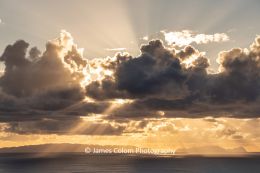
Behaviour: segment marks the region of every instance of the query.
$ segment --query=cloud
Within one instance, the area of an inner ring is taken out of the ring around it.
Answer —
[[[65,89],[70,89],[79,88],[79,80],[83,77],[81,73],[78,72],[86,63],[73,45],[70,45],[70,35],[64,31],[59,39],[52,42],[48,42],[46,46],[46,51],[40,56],[40,51],[36,48],[32,48],[29,52],[29,57],[26,57],[27,49],[30,45],[28,43],[22,40],[17,41],[12,45],[8,45],[4,51],[0,59],[5,65],[5,71],[1,79],[0,84],[3,91],[8,94],[18,97],[26,97],[54,90],[58,88]],[[63,56],[63,51],[68,51],[65,49],[71,49],[67,52],[67,56]]]
[[[225,42],[230,40],[229,36],[227,34],[223,33],[216,33],[211,35],[205,34],[198,34],[192,31],[188,30],[184,30],[180,31],[168,32],[162,31],[162,32],[164,36],[166,43],[169,45],[185,46],[189,45],[193,43],[200,44],[206,44],[212,42]]]
[[[142,53],[139,57],[135,58],[132,57],[127,54],[125,55],[118,54],[115,61],[114,72],[114,80],[108,77],[100,82],[91,83],[91,84],[87,86],[87,94],[95,97],[95,95],[99,97],[103,95],[103,97],[107,95],[111,95],[113,97],[128,97],[130,98],[141,97],[145,95],[151,95],[160,93],[163,94],[164,88],[167,84],[171,85],[175,85],[175,89],[180,88],[181,82],[185,80],[185,76],[181,70],[181,65],[179,59],[173,56],[171,52],[163,47],[162,43],[158,40],[154,41],[151,41],[148,45],[144,45],[140,48]],[[103,94],[97,94],[98,91],[105,93]],[[92,90],[93,87],[96,90]]]
[[[92,114],[101,114],[109,107],[109,102],[91,102],[85,100],[86,94],[82,83],[85,77],[83,72],[87,66],[87,60],[82,57],[82,52],[74,42],[72,36],[67,31],[62,31],[59,38],[49,41],[46,45],[46,50],[42,53],[35,46],[28,50],[29,44],[23,40],[18,40],[13,44],[6,47],[0,59],[5,64],[5,70],[0,79],[0,122],[5,122],[9,126],[3,131],[24,134],[30,134],[32,133],[47,134],[53,133],[60,134],[70,133],[75,134],[112,135],[121,133],[123,129],[121,126],[115,127],[109,123],[103,123],[85,122],[80,117]],[[79,125],[83,126],[82,128],[72,131],[73,127]]]
[[[1,96],[0,121],[15,121],[44,119],[44,116],[55,119],[55,112],[69,107],[72,105],[78,104],[82,105],[82,109],[85,109],[95,113],[99,108],[94,104],[84,104],[85,92],[84,88],[80,85],[84,77],[82,70],[87,66],[87,61],[82,56],[81,49],[78,49],[76,44],[74,44],[73,39],[69,33],[65,31],[62,31],[60,37],[51,41],[46,44],[46,49],[42,54],[38,49],[34,47],[30,49],[27,56],[28,43],[22,40],[18,40],[12,45],[8,45],[4,51],[0,59],[5,65],[5,70],[0,79],[0,84],[1,88],[0,93]],[[102,103],[99,107],[103,107]]]
[[[109,122],[114,121],[118,122],[131,119],[158,118],[186,117],[191,118],[205,117],[209,116],[218,117],[254,118],[260,115],[259,101],[260,89],[260,40],[259,36],[248,49],[234,48],[228,51],[221,51],[217,60],[220,66],[219,72],[214,74],[208,73],[210,62],[204,53],[189,45],[179,48],[168,48],[159,40],[153,40],[141,46],[139,55],[135,57],[125,53],[119,53],[112,57],[88,60],[83,57],[82,49],[77,47],[70,33],[62,31],[59,38],[49,41],[46,45],[46,49],[43,53],[35,47],[29,48],[29,44],[23,40],[18,40],[13,44],[6,47],[0,59],[5,64],[5,70],[0,79],[0,122],[4,122],[10,125],[9,131],[21,133],[57,133],[70,130],[63,127],[81,123],[82,118],[93,114],[104,115],[103,119]],[[186,32],[186,34],[191,34],[192,42],[201,43],[216,41],[223,41],[227,39],[220,34],[211,36],[207,35],[199,36]],[[124,128],[120,128],[113,131],[113,123],[103,126],[110,133],[122,133]],[[89,134],[89,130],[85,131],[78,131],[74,132]],[[60,121],[64,121],[64,125],[58,125]],[[48,122],[53,127],[48,127]],[[189,43],[190,38],[186,38]]]
[[[114,52],[121,51],[126,51],[126,48],[107,48],[104,50],[109,51],[116,51]]]
[[[132,117],[136,118],[141,117],[158,116],[158,111],[163,111],[166,117],[192,117],[215,116],[231,116],[243,118],[248,117],[258,117],[260,110],[257,106],[259,103],[259,76],[259,44],[259,39],[258,37],[248,50],[236,49],[220,52],[218,61],[222,70],[218,73],[214,74],[207,73],[207,68],[210,66],[209,61],[203,54],[191,46],[187,46],[180,50],[173,49],[169,49],[163,46],[162,42],[158,40],[150,41],[149,44],[141,46],[141,55],[137,57],[133,57],[129,55],[117,55],[117,59],[112,62],[114,74],[113,78],[107,77],[100,81],[96,81],[87,85],[87,95],[96,99],[105,99],[126,98],[135,99],[132,103],[126,104],[111,113],[111,117]]]
[[[9,123],[7,127],[5,127],[4,131],[9,132],[21,134],[54,134],[81,135],[119,135],[124,131],[125,127],[121,125],[112,125],[111,123],[101,122],[89,122],[78,118],[78,119],[65,120],[59,121],[61,120],[55,120],[49,119],[38,121],[15,122]],[[79,127],[81,128],[76,128]]]

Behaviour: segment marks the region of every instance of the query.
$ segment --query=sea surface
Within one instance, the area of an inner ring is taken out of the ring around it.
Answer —
[[[191,156],[158,157],[115,155],[90,155],[81,153],[45,154],[44,155],[38,154],[12,154],[0,154],[0,173],[260,173],[260,156],[227,157],[213,157]]]

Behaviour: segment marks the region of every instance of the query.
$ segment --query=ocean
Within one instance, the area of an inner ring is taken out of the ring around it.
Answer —
[[[45,154],[45,155],[17,153],[7,154],[0,154],[0,173],[260,173],[260,156],[226,157],[214,157],[192,156],[180,156],[162,157],[142,156],[120,155],[92,155],[80,153]]]

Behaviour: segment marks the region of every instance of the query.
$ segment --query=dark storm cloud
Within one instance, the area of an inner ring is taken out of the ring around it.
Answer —
[[[182,84],[185,79],[185,77],[181,69],[181,66],[178,58],[174,57],[172,53],[163,47],[162,43],[158,40],[149,42],[149,45],[145,45],[141,47],[141,51],[142,55],[140,57],[131,59],[126,62],[121,64],[118,68],[115,75],[116,76],[117,84],[119,90],[127,90],[130,94],[139,96],[156,94],[164,91],[165,87],[169,85],[175,86],[176,89],[181,88]]]
[[[217,116],[231,116],[240,118],[251,117],[258,117],[260,114],[260,109],[255,105],[259,104],[260,82],[260,62],[259,58],[260,52],[260,39],[257,38],[248,51],[240,49],[233,49],[229,51],[224,51],[219,54],[218,60],[220,64],[221,72],[214,74],[208,73],[209,61],[206,57],[191,46],[188,46],[181,50],[171,50],[164,47],[161,41],[157,40],[149,42],[149,44],[141,47],[141,55],[135,58],[128,55],[124,57],[118,55],[117,64],[114,70],[115,71],[114,80],[107,78],[100,82],[93,83],[87,86],[87,94],[96,99],[129,98],[135,100],[131,103],[128,103],[111,113],[111,117],[141,117],[158,116],[158,111],[165,111],[165,116],[174,117],[194,117]],[[191,58],[193,59],[188,66],[185,62]]]
[[[172,101],[191,96],[191,94],[188,87],[190,87],[196,88],[196,80],[192,78],[202,79],[206,74],[206,68],[209,66],[207,58],[201,56],[193,47],[189,46],[177,53],[173,50],[166,49],[160,40],[155,40],[146,45],[141,46],[141,55],[135,58],[128,55],[123,56],[119,54],[116,61],[118,63],[114,66],[115,76],[114,80],[108,77],[100,82],[94,82],[87,86],[87,94],[96,99],[126,98],[138,99],[145,99],[147,98],[171,100]],[[181,59],[186,59],[185,56],[189,57],[194,55],[198,57],[193,63],[193,67],[187,68],[181,64]],[[191,84],[188,86],[187,83]]]
[[[182,85],[186,78],[181,66],[180,62],[178,58],[174,56],[172,52],[164,48],[161,41],[156,40],[149,43],[149,44],[141,47],[141,55],[136,58],[126,55],[125,56],[119,55],[117,57],[117,61],[118,63],[115,68],[115,82],[108,78],[104,79],[101,83],[96,82],[91,84],[87,86],[87,94],[93,97],[98,99],[100,95],[109,97],[125,97],[134,98],[138,97],[151,96],[160,94],[161,95],[165,94],[169,96],[169,93],[164,92],[171,92],[171,96],[177,97],[182,95],[186,92]],[[167,88],[174,87],[174,94]],[[176,93],[179,88],[180,92]],[[93,88],[98,88],[95,90],[91,89]],[[180,90],[184,89],[184,91]]]

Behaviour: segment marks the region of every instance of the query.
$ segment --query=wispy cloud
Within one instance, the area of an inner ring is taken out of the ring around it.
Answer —
[[[224,33],[206,34],[199,34],[190,30],[183,30],[181,31],[175,31],[171,32],[161,31],[163,34],[165,38],[164,38],[167,44],[170,45],[184,46],[188,45],[192,43],[201,44],[206,44],[212,42],[225,42],[230,40],[229,36],[228,35]]]
[[[109,51],[126,51],[126,48],[107,48],[104,50]]]

